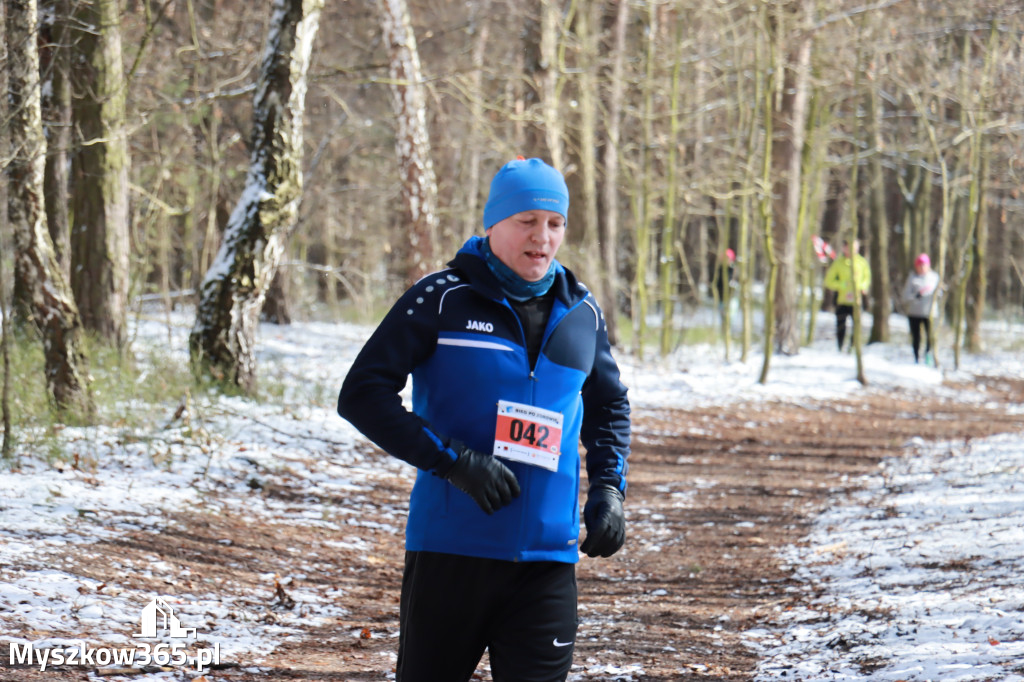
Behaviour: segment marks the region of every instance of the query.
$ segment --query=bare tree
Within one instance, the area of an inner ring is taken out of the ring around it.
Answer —
[[[768,270],[764,301],[763,359],[758,383],[767,383],[773,352],[774,340],[780,252],[775,245],[775,229],[773,225],[773,212],[775,205],[772,196],[772,169],[774,137],[774,104],[776,89],[782,87],[777,81],[780,72],[785,70],[779,68],[781,56],[774,40],[769,39],[767,49],[770,56],[766,63],[769,67],[764,75],[765,83],[758,106],[763,109],[763,152],[761,156],[761,175],[758,179],[758,193],[757,204]],[[769,7],[761,7],[762,19],[767,31],[772,20]]]
[[[861,119],[857,117],[853,126],[854,151],[850,176],[850,195],[848,204],[849,218],[852,234],[849,240],[850,280],[854,295],[852,335],[851,345],[856,356],[856,377],[861,385],[868,385],[864,364],[862,330],[862,293],[859,286],[857,248],[860,237],[859,184],[860,154],[860,139],[863,132]],[[858,25],[858,32],[856,65],[852,90],[855,100],[861,97],[861,75],[864,68],[864,55],[862,50],[864,22],[862,18]]]
[[[652,236],[655,199],[652,186],[654,173],[653,149],[654,145],[655,92],[658,85],[655,78],[657,55],[660,46],[657,39],[660,32],[658,5],[652,2],[648,4],[645,30],[643,63],[644,75],[641,87],[640,115],[641,123],[639,156],[632,197],[634,223],[633,240],[635,266],[631,296],[631,312],[633,320],[634,352],[637,357],[643,357],[645,338],[647,334],[647,317],[650,301],[648,275],[652,250]]]
[[[2,355],[2,388],[0,388],[0,411],[2,415],[3,439],[0,445],[0,460],[12,460],[13,429],[11,415],[10,389],[11,385],[10,346],[11,328],[9,311],[6,303],[7,299],[6,274],[3,263],[4,259],[0,257],[0,355]]]
[[[992,227],[987,252],[973,251],[969,313],[1019,305],[1024,289],[1012,275],[1011,260],[1024,254],[1017,164],[1024,97],[1020,35],[1024,15],[1016,1],[970,3],[936,0],[920,13],[921,2],[890,0],[869,3],[774,0],[750,8],[708,0],[659,0],[652,2],[553,0],[426,3],[405,0],[416,27],[416,46],[424,75],[390,77],[379,2],[330,3],[322,20],[343,28],[343,37],[317,46],[305,118],[306,138],[316,137],[321,173],[304,177],[303,222],[288,245],[290,294],[344,306],[349,296],[366,312],[411,270],[404,253],[412,223],[405,206],[406,191],[419,187],[396,162],[394,88],[420,85],[426,102],[431,164],[436,177],[437,241],[429,243],[433,254],[446,252],[450,240],[478,231],[483,168],[520,154],[546,156],[565,172],[574,196],[569,247],[584,280],[601,294],[611,330],[628,281],[638,331],[657,305],[708,281],[707,271],[724,245],[735,249],[745,351],[763,330],[750,305],[769,276],[758,198],[769,192],[780,298],[792,291],[785,272],[792,232],[792,206],[798,206],[795,239],[804,293],[816,289],[808,264],[810,235],[835,240],[851,187],[844,179],[839,202],[824,193],[823,177],[849,178],[854,122],[862,121],[859,226],[872,261],[874,337],[886,319],[884,275],[902,276],[910,252],[927,251],[939,262],[942,171],[921,117],[933,124],[947,167],[952,221],[945,263],[950,288],[958,284],[966,224],[976,224],[974,243],[984,247],[984,223]],[[245,182],[250,150],[245,143],[268,10],[249,3],[199,2],[128,3],[117,19],[123,36],[141,37],[142,51],[125,43],[127,115],[132,154],[130,173],[133,287],[198,289]],[[809,72],[812,85],[801,183],[793,172],[799,76]],[[586,193],[595,181],[600,186],[600,275],[589,273],[593,205]],[[855,29],[862,20],[867,38],[861,93],[850,93],[856,62]],[[44,113],[52,170],[60,170],[59,116]],[[61,180],[47,176],[48,226],[58,233]],[[783,352],[785,305],[777,300],[772,353]],[[801,327],[813,328],[816,302],[806,295],[797,305]],[[773,130],[771,187],[764,187],[764,131]],[[46,0],[42,16],[59,18],[68,0]],[[64,45],[57,20],[39,48]],[[799,71],[807,35],[814,35],[809,71]],[[677,145],[676,181],[669,180],[670,144]],[[675,219],[667,222],[669,185],[676,194]],[[671,35],[672,16],[684,18],[681,37]],[[909,91],[918,92],[926,112],[916,112]],[[673,260],[655,289],[662,257]],[[92,94],[87,82],[75,88],[76,99]],[[767,85],[773,88],[770,110],[761,106]],[[308,262],[331,267],[331,274],[300,266]],[[888,236],[891,268],[880,263]],[[986,59],[991,63],[991,87],[983,85]],[[994,31],[999,44],[987,49],[985,37]],[[326,286],[329,277],[345,278],[347,285]],[[87,133],[90,143],[107,139],[104,134]],[[879,105],[867,108],[867,96],[876,93]],[[74,184],[97,187],[91,176]],[[58,73],[44,60],[43,75]],[[764,19],[777,17],[774,33]],[[946,305],[960,296],[951,288]]]
[[[562,28],[561,15],[561,0],[540,0],[541,21],[540,42],[540,62],[534,76],[536,80],[535,87],[540,96],[542,129],[544,134],[552,166],[564,172],[566,167],[565,159],[563,121],[560,104],[564,85],[563,66],[559,44],[559,34]]]
[[[71,91],[69,75],[70,61],[67,39],[68,11],[65,0],[45,0],[40,13],[40,67],[44,84],[42,101],[43,121],[47,142],[46,166],[44,180],[47,223],[57,258],[66,279],[70,276],[70,231],[68,165],[68,152],[71,135]]]
[[[46,146],[42,126],[38,52],[36,44],[37,26],[37,0],[7,0],[5,22],[8,51],[8,100],[11,115],[10,132],[13,150],[11,162],[8,168],[8,217],[14,229],[16,291],[24,298],[16,302],[20,315],[32,321],[43,340],[47,387],[58,409],[77,410],[87,417],[92,411],[88,390],[86,360],[81,348],[82,326],[70,291],[57,260],[45,221],[43,193]]]
[[[746,32],[737,24],[732,25],[737,75],[734,79],[735,92],[730,94],[733,101],[750,101],[752,106],[739,108],[731,122],[738,132],[730,165],[742,170],[728,179],[728,192],[725,197],[733,205],[730,212],[736,223],[736,250],[739,302],[741,313],[741,361],[747,361],[753,342],[754,313],[753,308],[753,289],[757,243],[754,239],[753,206],[755,195],[760,192],[757,175],[757,154],[759,134],[763,127],[770,127],[770,118],[762,120],[760,103],[764,98],[764,91],[770,87],[771,68],[751,69],[751,87],[746,86],[747,78],[742,77],[742,67],[749,45],[752,49],[755,64],[762,63],[770,57],[763,53],[771,51],[760,37],[765,33],[761,29],[762,20],[760,12],[746,19],[751,26]]]
[[[190,352],[194,371],[251,392],[255,390],[256,376],[255,342],[260,310],[297,217],[303,184],[302,165],[303,131],[307,70],[323,4],[323,0],[275,0],[254,102],[251,153],[245,188],[228,222],[218,255],[202,282],[196,321],[190,336]]]
[[[438,236],[437,191],[426,118],[426,105],[425,88],[416,40],[405,0],[378,0],[384,39],[387,46],[390,82],[397,129],[395,142],[400,172],[401,190],[405,207],[404,228],[408,229],[410,248],[407,279],[414,281],[436,268],[435,252]]]
[[[599,286],[599,237],[597,139],[599,89],[597,79],[599,3],[583,3],[577,8],[574,29],[579,41],[577,107],[579,113],[578,134],[578,154],[568,154],[578,160],[579,172],[576,184],[579,188],[577,199],[570,208],[570,229],[576,236],[582,258],[579,269],[588,285],[594,287],[599,299],[608,307],[607,311],[614,315],[614,300],[608,301]]]
[[[118,346],[124,343],[129,285],[129,216],[128,183],[129,157],[125,119],[126,85],[123,75],[119,9],[117,0],[79,0],[73,4],[73,16],[68,33],[73,45],[72,120],[76,138],[72,157],[73,203],[71,282],[84,326]]]
[[[490,36],[490,24],[489,20],[491,0],[473,3],[473,14],[472,18],[475,34],[472,49],[472,69],[468,86],[470,91],[470,132],[469,137],[471,148],[467,150],[466,195],[466,205],[462,238],[463,242],[479,230],[481,223],[479,211],[481,175],[481,132],[484,127],[484,110],[483,69]]]
[[[677,51],[681,46],[682,20],[673,14],[669,19],[669,33],[672,52],[676,56],[671,71],[668,101],[668,134],[667,157],[664,162],[665,187],[664,206],[660,234],[660,257],[658,263],[657,273],[661,303],[661,331],[659,341],[659,351],[662,356],[667,356],[671,349],[671,338],[674,326],[675,299],[672,295],[678,270],[675,252],[678,231],[676,213],[677,206],[678,164],[678,146],[674,141],[680,138],[681,126],[679,110],[682,64]],[[679,260],[685,264],[685,253]]]
[[[814,3],[803,0],[780,6],[770,18],[770,25],[775,35],[774,39],[790,47],[777,57],[781,78],[777,77],[776,86],[781,90],[772,95],[779,104],[773,110],[773,130],[777,138],[771,148],[774,177],[773,228],[774,257],[778,271],[773,303],[775,324],[774,331],[777,351],[788,355],[797,354],[800,344],[797,299],[797,232],[801,198],[803,150],[808,108],[812,38],[809,26]]]
[[[928,107],[920,93],[915,90],[911,90],[907,93],[913,102],[927,136],[936,161],[939,167],[940,181],[941,207],[939,221],[939,233],[937,239],[937,270],[940,282],[946,282],[946,266],[952,221],[952,192],[950,179],[951,173],[936,127],[930,120]],[[936,324],[929,324],[929,339],[936,368],[940,364],[938,358]],[[932,310],[928,316],[931,321],[942,318],[936,318],[938,296],[932,298]]]
[[[868,343],[885,342],[889,341],[889,312],[892,308],[892,287],[889,268],[889,246],[891,229],[885,207],[885,170],[882,162],[883,142],[881,121],[882,117],[881,95],[877,75],[874,71],[874,67],[869,65],[868,70],[869,81],[867,88],[868,120],[871,154],[867,165],[870,171],[869,186],[871,214],[870,262],[872,271],[871,292],[872,327]]]
[[[989,237],[987,204],[984,200],[991,159],[983,133],[988,117],[984,109],[986,102],[990,100],[992,79],[1000,42],[996,24],[994,21],[990,29],[980,85],[975,88],[967,88],[969,94],[973,91],[978,103],[962,114],[969,118],[967,128],[972,131],[971,149],[971,180],[968,209],[968,223],[973,226],[969,261],[972,266],[965,287],[965,298],[969,299],[969,306],[965,313],[966,348],[972,352],[980,352],[982,348],[981,329],[986,306],[988,251],[987,245]]]
[[[610,73],[606,74],[609,81],[605,122],[606,139],[604,143],[603,163],[604,175],[601,191],[600,236],[603,275],[601,285],[605,308],[605,314],[609,337],[612,343],[618,343],[618,322],[617,318],[619,289],[618,254],[620,212],[619,207],[619,156],[624,98],[624,64],[626,57],[626,43],[629,8],[629,0],[617,0],[614,21],[611,25],[612,40]]]

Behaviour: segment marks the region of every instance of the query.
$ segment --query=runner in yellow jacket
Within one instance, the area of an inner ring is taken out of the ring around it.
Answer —
[[[824,283],[825,288],[837,292],[836,309],[836,328],[838,349],[842,351],[846,334],[847,320],[853,313],[853,306],[859,303],[862,296],[866,296],[869,290],[871,279],[870,264],[859,252],[859,241],[854,240],[852,258],[848,241],[843,242],[843,256],[835,259],[826,272]]]

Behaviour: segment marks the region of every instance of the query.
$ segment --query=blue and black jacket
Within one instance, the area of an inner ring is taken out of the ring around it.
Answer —
[[[422,278],[399,299],[359,353],[346,378],[339,397],[338,412],[382,449],[420,469],[411,496],[405,549],[520,561],[578,562],[580,461],[579,442],[585,447],[589,486],[609,486],[625,492],[630,435],[629,404],[609,344],[602,314],[590,292],[556,261],[557,276],[552,288],[554,298],[539,356],[531,368],[522,324],[479,252],[481,237],[470,238],[445,270]],[[493,453],[498,400],[512,401],[559,412],[564,416],[558,471],[512,461],[503,461],[516,475],[523,493],[509,505],[487,516],[470,497],[442,478],[455,462],[457,442],[484,453]],[[412,374],[412,411],[406,410],[399,395]]]

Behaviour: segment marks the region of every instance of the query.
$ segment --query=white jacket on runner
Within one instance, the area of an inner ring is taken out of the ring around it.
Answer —
[[[911,273],[907,279],[902,294],[902,303],[905,314],[909,317],[928,317],[931,310],[932,300],[939,292],[939,276],[933,269],[923,274]]]

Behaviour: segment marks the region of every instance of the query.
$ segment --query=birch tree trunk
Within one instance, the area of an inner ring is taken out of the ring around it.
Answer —
[[[256,384],[255,341],[260,312],[289,237],[297,221],[303,181],[302,168],[303,128],[307,70],[324,0],[275,0],[253,106],[254,121],[249,168],[243,193],[229,219],[218,255],[202,282],[196,320],[190,336],[190,354],[194,371],[252,393]]]
[[[46,145],[42,127],[39,58],[36,42],[38,14],[36,0],[8,0],[6,4],[5,25],[8,50],[8,96],[12,157],[8,169],[8,218],[14,230],[15,267],[15,288],[24,299],[15,302],[21,316],[32,321],[43,339],[47,389],[60,410],[76,410],[86,417],[91,416],[92,408],[87,382],[88,372],[82,346],[82,326],[72,294],[60,267],[46,225],[43,200]]]
[[[409,255],[407,279],[411,283],[437,268],[435,256],[438,228],[436,179],[432,162],[426,116],[426,99],[418,48],[405,0],[378,0],[385,43],[388,49],[389,70],[396,123],[396,148],[411,251]]]
[[[45,0],[40,17],[46,19],[46,23],[40,26],[41,35],[40,70],[44,80],[42,104],[44,127],[47,143],[46,165],[44,179],[47,225],[62,272],[67,281],[70,276],[70,230],[68,168],[68,152],[71,136],[71,91],[69,74],[70,64],[67,36],[68,12],[65,0]]]
[[[71,283],[84,326],[119,347],[124,344],[129,284],[129,208],[128,185],[129,154],[126,130],[126,86],[123,75],[119,9],[117,0],[80,0],[73,5],[73,17],[68,29],[74,52],[72,119],[75,136],[72,160],[73,204]]]

